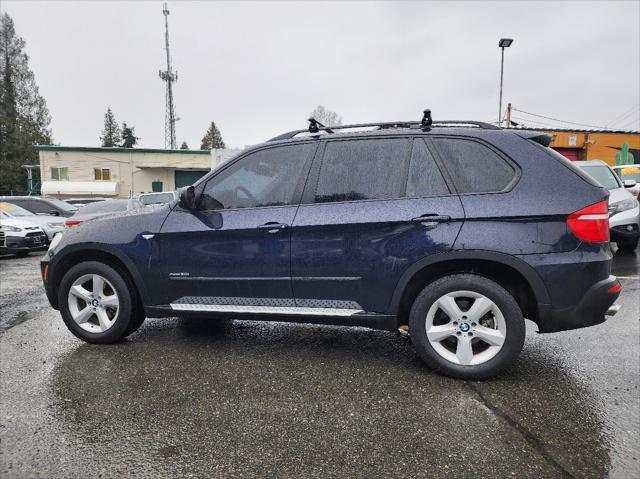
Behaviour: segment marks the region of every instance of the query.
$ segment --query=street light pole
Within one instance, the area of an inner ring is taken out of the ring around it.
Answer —
[[[502,126],[502,102],[503,82],[504,60],[504,52],[505,48],[507,48],[513,43],[513,39],[505,38],[501,38],[499,41],[499,46],[501,49],[501,63],[500,84],[499,101],[499,105],[498,126]]]

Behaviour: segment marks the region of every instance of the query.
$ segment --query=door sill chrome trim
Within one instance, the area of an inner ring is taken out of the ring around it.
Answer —
[[[351,316],[365,311],[357,309],[325,308],[291,307],[265,306],[237,305],[220,305],[202,304],[170,303],[171,310],[182,311],[222,312],[229,313],[243,313],[283,315],[324,316]]]

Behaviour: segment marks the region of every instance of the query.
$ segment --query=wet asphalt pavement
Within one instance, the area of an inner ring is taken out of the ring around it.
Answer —
[[[515,367],[497,378],[482,382],[451,380],[432,373],[417,359],[410,342],[391,333],[363,329],[251,322],[188,321],[176,319],[150,320],[125,342],[107,347],[81,343],[66,330],[57,312],[49,308],[40,283],[37,257],[0,259],[0,477],[150,477],[289,477],[293,478],[498,477],[638,477],[640,473],[640,286],[640,252],[630,256],[616,256],[613,272],[622,278],[621,312],[600,326],[574,331],[539,336],[529,323],[526,345]]]

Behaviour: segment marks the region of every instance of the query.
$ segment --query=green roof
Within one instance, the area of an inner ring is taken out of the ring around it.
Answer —
[[[168,149],[131,148],[115,147],[81,147],[63,146],[43,145],[39,145],[34,147],[34,150],[39,151],[68,151],[81,152],[124,153],[130,153],[134,152],[139,153],[156,153],[179,154],[191,154],[210,155],[210,150],[182,150],[178,149],[174,150]]]

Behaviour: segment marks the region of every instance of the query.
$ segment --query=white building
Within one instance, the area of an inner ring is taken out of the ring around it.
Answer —
[[[175,150],[132,148],[37,146],[40,162],[41,194],[62,198],[95,196],[104,197],[119,197],[124,198],[142,193],[157,191],[170,191],[191,184],[214,168],[241,150]]]

